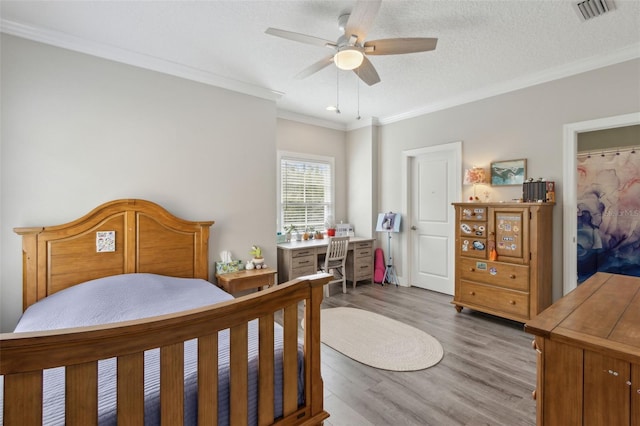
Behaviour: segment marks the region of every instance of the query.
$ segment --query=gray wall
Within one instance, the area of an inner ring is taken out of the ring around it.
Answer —
[[[335,192],[335,215],[334,219],[338,222],[347,220],[347,191],[345,187],[347,163],[345,144],[345,132],[338,130],[307,124],[285,119],[278,119],[276,133],[277,149],[284,151],[331,157],[335,158],[335,179],[336,183]]]
[[[592,151],[596,154],[598,150],[604,150],[625,147],[631,147],[640,148],[640,125],[634,125],[610,129],[587,132],[580,133],[578,136],[577,147],[577,152],[585,152]]]
[[[347,143],[348,161],[348,177],[347,181],[348,193],[348,221],[354,228],[355,233],[359,236],[368,237],[373,237],[376,224],[378,209],[378,184],[377,180],[378,150],[377,138],[379,129],[374,126],[368,126],[348,133]]]
[[[625,114],[640,111],[640,60],[633,60],[471,103],[383,126],[380,130],[379,172],[380,176],[379,207],[406,215],[402,209],[401,175],[401,151],[463,140],[463,169],[474,165],[488,167],[491,161],[527,158],[527,175],[534,178],[543,177],[557,182],[557,203],[554,209],[553,268],[553,290],[554,300],[562,296],[562,218],[563,126],[570,123]],[[509,200],[522,196],[520,187],[488,187],[491,192],[491,201]],[[397,260],[406,254],[404,248],[406,244],[401,233],[399,238],[395,238],[393,251]],[[464,187],[463,199],[471,193],[471,187]],[[398,275],[406,280],[407,271],[398,269]]]
[[[212,265],[221,250],[230,250],[236,258],[247,259],[251,244],[263,245],[267,262],[275,266],[276,180],[276,106],[273,102],[2,34],[1,67],[2,120],[1,170],[1,223],[0,326],[3,331],[12,330],[22,310],[22,280],[21,238],[12,231],[14,227],[62,224],[78,218],[104,202],[120,198],[143,198],[160,204],[177,216],[192,220],[214,220],[209,257]]]

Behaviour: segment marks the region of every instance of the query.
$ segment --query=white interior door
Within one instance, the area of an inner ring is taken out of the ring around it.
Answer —
[[[410,203],[411,275],[411,285],[447,294],[454,295],[454,210],[451,203],[457,201],[460,195],[459,183],[460,165],[460,154],[459,145],[447,144],[433,149],[429,152],[410,157]]]

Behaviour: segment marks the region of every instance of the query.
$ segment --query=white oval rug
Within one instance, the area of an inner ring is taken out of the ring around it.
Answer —
[[[442,358],[444,353],[441,344],[432,336],[418,329],[403,323],[375,313],[360,309],[341,307],[321,310],[321,341],[327,345],[349,357],[364,364],[381,369],[395,371],[414,371],[428,368],[438,363]]]

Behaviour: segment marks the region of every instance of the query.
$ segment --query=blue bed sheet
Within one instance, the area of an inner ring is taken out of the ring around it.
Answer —
[[[182,311],[234,299],[233,297],[205,280],[176,278],[152,274],[126,274],[94,280],[63,290],[32,305],[25,311],[14,332],[40,331],[82,326],[98,325],[143,318]],[[99,360],[98,395],[99,425],[116,425],[116,359]],[[44,393],[43,422],[47,425],[64,425],[64,367],[44,371]],[[159,349],[145,351],[145,425],[160,425],[159,388],[160,384],[159,367]],[[185,424],[197,424],[197,340],[185,341]],[[219,332],[219,425],[229,424],[229,330]],[[257,424],[257,379],[258,325],[256,319],[249,324],[249,413],[248,424]],[[275,323],[275,397],[274,408],[276,417],[282,415],[282,328]],[[299,348],[298,377],[299,403],[304,403],[302,354]]]

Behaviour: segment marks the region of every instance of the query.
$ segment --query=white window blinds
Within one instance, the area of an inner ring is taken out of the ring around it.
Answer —
[[[332,166],[331,162],[287,157],[281,157],[280,164],[281,224],[283,228],[293,225],[300,231],[312,226],[316,230],[323,230],[326,217],[332,215],[333,209],[333,197]]]

